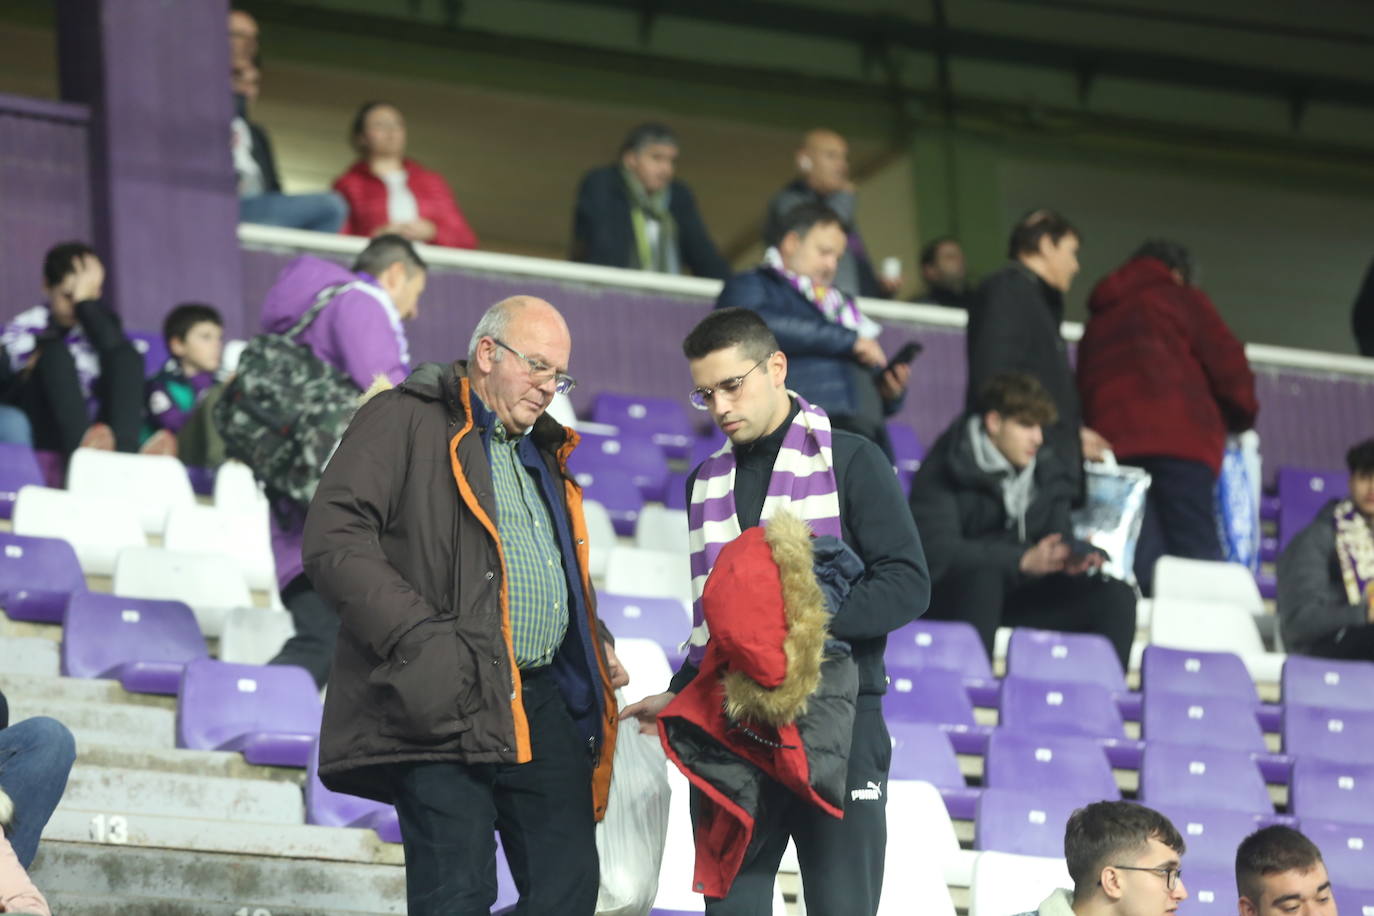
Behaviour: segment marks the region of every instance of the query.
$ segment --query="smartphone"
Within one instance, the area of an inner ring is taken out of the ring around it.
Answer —
[[[889,370],[900,364],[909,363],[915,359],[924,349],[923,344],[916,340],[911,340],[904,344],[899,350],[889,361],[884,371]]]

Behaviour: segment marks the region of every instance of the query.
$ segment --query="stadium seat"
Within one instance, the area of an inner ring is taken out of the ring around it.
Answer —
[[[1374,824],[1374,765],[1325,760],[1311,756],[1299,756],[1294,763],[1289,799],[1289,811],[1301,820],[1316,819],[1361,824]]]
[[[989,660],[977,632],[972,625],[965,622],[952,622],[918,619],[890,633],[885,656],[887,664],[907,669],[926,667],[944,668],[960,672],[972,699],[979,706],[996,707],[999,695],[999,683],[994,677]]]
[[[251,606],[253,602],[247,585],[237,565],[228,556],[200,553],[184,553],[149,547],[130,547],[120,552],[114,571],[113,592],[122,596],[182,601],[191,607],[205,636],[221,635],[225,615],[234,607]]]
[[[21,487],[14,509],[13,529],[16,534],[63,539],[71,543],[85,575],[112,575],[118,554],[124,549],[146,545],[147,540],[139,520],[138,507],[130,501],[112,496],[79,496],[68,491],[34,486]]]
[[[1278,517],[1278,548],[1281,552],[1296,534],[1314,519],[1321,508],[1329,501],[1347,496],[1349,487],[1348,475],[1343,471],[1325,471],[1288,467],[1279,467],[1276,474],[1277,495],[1279,500]]]
[[[1253,813],[1216,808],[1171,804],[1158,806],[1158,810],[1171,821],[1186,842],[1185,871],[1190,875],[1195,867],[1201,870],[1230,868],[1234,866],[1236,848],[1245,837],[1263,825],[1262,818]]]
[[[43,486],[45,479],[33,450],[27,446],[0,442],[0,518],[7,519],[12,518],[15,501],[21,488],[28,485]]]
[[[898,720],[891,720],[887,724],[892,744],[892,753],[889,780],[910,782],[917,781],[931,784],[939,790],[949,817],[971,821],[975,815],[977,799],[982,790],[967,786],[953,748],[938,725],[929,723]],[[889,810],[889,822],[893,815]]]
[[[630,684],[620,689],[624,703],[629,704],[648,696],[660,693],[667,690],[673,671],[662,648],[653,640],[632,638],[616,638],[615,653],[630,677]]]
[[[373,829],[384,842],[400,843],[402,838],[395,808],[391,805],[331,790],[324,786],[318,775],[318,740],[311,745],[304,791],[307,823],[321,826],[363,828]]]
[[[1237,909],[1237,892],[1234,870],[1234,849],[1230,867],[1205,868],[1193,866],[1191,858],[1191,844],[1185,836],[1185,842],[1189,842],[1188,852],[1183,858],[1183,875],[1181,879],[1189,897],[1179,909],[1190,916],[1235,916]]]
[[[651,598],[619,595],[599,590],[597,594],[598,615],[617,640],[624,638],[636,638],[652,640],[661,647],[674,671],[680,665],[686,653],[680,647],[690,635],[692,618],[690,605],[676,598]]]
[[[306,767],[320,728],[322,709],[319,693],[308,671],[293,665],[267,666],[241,665],[200,658],[185,666],[180,686],[176,718],[176,746],[190,749],[242,751],[248,764]]]
[[[925,451],[915,430],[904,423],[889,421],[886,425],[895,460],[894,464],[898,472],[914,473],[919,467],[924,458]]]
[[[1015,855],[994,851],[981,854],[975,862],[970,897],[969,916],[1005,916],[1025,912],[1033,912],[1057,888],[1073,888],[1064,858]],[[1062,825],[1060,831],[1060,850],[1062,854]]]
[[[568,395],[564,393],[555,393],[546,411],[550,417],[563,426],[577,428],[578,420],[575,409]]]
[[[197,659],[208,657],[208,650],[192,610],[182,602],[127,598],[107,594],[79,592],[72,595],[65,609],[61,646],[61,673],[68,677],[117,679],[131,693],[176,694],[184,666]]]
[[[1281,681],[1283,703],[1287,706],[1294,705],[1313,706],[1331,709],[1348,709],[1365,710],[1371,708],[1371,699],[1374,695],[1374,662],[1332,660],[1306,656],[1289,656],[1284,664]]]
[[[1370,868],[1371,854],[1374,854],[1374,825],[1353,824],[1304,818],[1301,823],[1302,832],[1318,846],[1334,887],[1341,889],[1348,888],[1374,892],[1374,869]]]
[[[1263,730],[1278,732],[1281,722],[1281,709],[1274,705],[1261,703],[1254,681],[1239,656],[1231,652],[1212,652],[1199,650],[1173,649],[1151,644],[1144,651],[1141,672],[1142,687],[1146,701],[1152,692],[1168,692],[1200,697],[1229,697],[1248,701],[1254,705]]]
[[[703,462],[718,451],[726,443],[726,438],[716,429],[712,429],[709,433],[694,440],[688,462],[689,470],[694,470]]]
[[[647,504],[642,509],[637,520],[634,535],[635,546],[649,549],[675,551],[686,553],[690,552],[687,515],[685,510],[668,509],[659,504]]]
[[[1264,753],[1268,750],[1258,722],[1254,715],[1255,705],[1248,700],[1229,697],[1190,696],[1162,691],[1153,691],[1147,694],[1143,709],[1142,736],[1146,741],[1160,740],[1177,744],[1228,749],[1256,753]]]
[[[169,510],[176,506],[194,504],[195,495],[184,465],[178,459],[164,455],[144,455],[80,448],[73,453],[68,467],[67,490],[80,497],[118,493],[137,503],[140,523],[145,534],[160,534],[164,531]]]
[[[1157,592],[1153,602],[1150,643],[1168,648],[1237,653],[1255,681],[1274,682],[1279,681],[1284,659],[1283,654],[1266,652],[1253,615],[1239,605],[1159,596]]]
[[[663,504],[666,509],[675,510],[686,510],[688,503],[686,488],[686,481],[689,475],[685,472],[672,472],[665,485]]]
[[[998,728],[991,736],[984,765],[983,784],[990,788],[1019,790],[1034,794],[1061,791],[1071,787],[1073,793],[1094,800],[1120,798],[1120,792],[1111,768],[1101,746],[1093,738],[1044,734],[1024,734]]]
[[[606,507],[594,499],[584,499],[583,506],[584,519],[587,529],[589,556],[589,573],[595,580],[604,577],[612,548],[616,545],[617,539],[615,528]]]
[[[973,861],[978,857],[972,850],[962,850],[944,799],[936,786],[926,781],[890,778],[887,789],[888,850],[887,874],[891,875],[894,868],[905,867],[918,860],[937,865],[943,873],[945,884],[968,888],[971,882]],[[921,909],[909,905],[897,913],[908,915]],[[898,865],[893,858],[894,853],[901,856],[902,864]],[[880,916],[885,912],[884,906],[880,905]],[[969,820],[974,816],[970,807]]]
[[[67,541],[59,538],[33,537],[0,531],[0,605],[11,619],[55,623],[61,621],[69,596],[86,590],[86,582],[75,551]]]
[[[617,545],[611,552],[604,585],[606,591],[625,596],[676,598],[689,604],[692,600],[689,556],[683,553],[648,550]]]
[[[607,467],[602,467],[594,470],[584,470],[576,474],[576,478],[583,491],[584,504],[593,501],[600,504],[612,524],[615,534],[628,537],[632,535],[640,512],[644,504],[644,498],[628,471]]]
[[[213,501],[217,508],[244,511],[249,505],[260,504],[265,510],[267,501],[248,466],[236,460],[229,460],[219,466],[214,482]]]
[[[1264,614],[1266,611],[1252,572],[1243,565],[1229,562],[1188,559],[1172,556],[1162,556],[1155,567],[1154,598],[1177,599],[1235,606],[1250,614]]]
[[[1047,681],[1009,676],[1003,680],[1000,722],[1001,728],[1041,735],[1049,734],[1076,735],[1098,738],[1114,767],[1136,768],[1140,759],[1140,742],[1126,738],[1121,712],[1110,691],[1100,684],[1065,681]]]
[[[1103,684],[1110,690],[1125,718],[1139,719],[1142,698],[1128,689],[1120,661],[1108,640],[1100,635],[1017,627],[1012,631],[1006,658],[1007,674],[1049,680],[1079,681]]]
[[[986,750],[990,727],[978,724],[961,675],[953,670],[938,668],[921,668],[909,669],[894,665],[888,665],[889,688],[882,701],[887,720],[930,723],[940,726],[959,753],[982,755]]]
[[[248,607],[235,607],[225,615],[219,642],[218,658],[222,661],[240,664],[264,665],[277,655],[285,642],[296,633],[291,613],[270,608]]]
[[[616,426],[621,432],[647,437],[671,459],[683,459],[689,457],[695,437],[692,423],[687,414],[688,408],[678,398],[646,397],[603,392],[595,397],[592,408],[592,421]]]
[[[661,449],[648,437],[623,432],[613,436],[590,432],[580,432],[581,441],[568,459],[569,469],[581,484],[584,474],[596,475],[607,470],[621,471],[629,475],[645,500],[662,501],[669,472],[667,461]]]
[[[1333,895],[1340,913],[1356,916],[1374,916],[1374,890],[1368,890],[1357,888],[1334,886]]]
[[[1198,747],[1153,740],[1146,744],[1140,770],[1139,796],[1142,802],[1155,807],[1167,805],[1219,808],[1257,814],[1273,814],[1273,806],[1258,767],[1249,753],[1220,748]]]
[[[162,546],[169,550],[191,553],[212,553],[232,558],[251,589],[268,591],[277,587],[277,580],[267,517],[253,508],[237,511],[195,504],[173,506],[168,513]]]
[[[1071,813],[1084,805],[1100,799],[1090,794],[1076,791],[1032,791],[989,787],[984,789],[978,801],[974,845],[975,850],[992,851],[1027,856],[1052,857],[1056,852],[1063,853],[1065,825]]]
[[[1374,764],[1374,708],[1361,709],[1323,708],[1295,704],[1284,707],[1283,746],[1286,753],[1294,757],[1309,756],[1361,764]]]

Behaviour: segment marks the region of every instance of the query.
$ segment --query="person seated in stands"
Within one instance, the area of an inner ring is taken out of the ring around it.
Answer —
[[[356,259],[351,270],[317,257],[305,255],[289,262],[266,295],[261,312],[261,330],[278,335],[291,329],[312,306],[323,289],[347,284],[296,338],[318,358],[345,373],[363,393],[380,377],[399,385],[410,372],[410,352],[402,322],[416,316],[428,269],[409,241],[393,233],[374,238]],[[271,515],[272,543],[282,602],[292,615],[296,632],[269,664],[295,664],[307,669],[321,687],[328,680],[340,618],[313,587],[304,573],[301,550],[307,507],[297,504],[277,505]]]
[[[763,265],[730,278],[720,293],[715,309],[742,307],[758,312],[775,336],[789,361],[789,385],[809,402],[827,411],[835,427],[858,433],[876,442],[892,457],[884,418],[899,409],[909,378],[910,366],[900,365],[887,369],[887,358],[877,339],[881,327],[861,314],[853,298],[836,285],[837,272],[848,242],[840,215],[822,204],[809,203],[797,206],[780,222],[781,236],[777,245],[766,250]]]
[[[125,336],[118,316],[101,301],[105,269],[96,253],[83,242],[66,242],[51,248],[45,256],[43,271],[46,302],[20,313],[0,330],[0,340],[14,375],[3,399],[24,411],[32,427],[34,447],[67,455],[79,447],[138,452],[143,424],[143,359]],[[175,443],[171,436],[157,436],[144,443],[143,452],[169,454]]]
[[[1337,915],[1332,885],[1319,848],[1305,835],[1292,827],[1276,824],[1259,829],[1245,838],[1237,848],[1235,862],[1239,916],[1270,916],[1299,913],[1309,916]]]
[[[30,867],[36,855],[42,831],[62,797],[76,756],[74,736],[66,726],[51,717],[35,716],[11,725],[6,697],[0,692],[0,792],[14,801],[14,808],[9,817],[0,816],[0,821],[5,821],[4,833],[18,866],[23,869]],[[5,880],[4,854],[0,849],[0,901],[10,889]],[[0,907],[0,912],[12,912],[4,907]]]
[[[334,182],[334,190],[344,197],[350,212],[343,231],[347,234],[373,237],[393,233],[407,240],[451,247],[477,249],[479,240],[462,213],[446,180],[439,173],[426,169],[405,155],[407,138],[405,122],[399,109],[387,102],[371,101],[361,106],[352,124],[351,139],[358,156],[357,162]]]
[[[695,198],[686,184],[674,178],[680,142],[666,125],[650,123],[633,128],[621,146],[619,163],[595,168],[583,177],[578,190],[574,216],[572,261],[673,274],[687,273],[724,280],[730,272],[727,264],[718,252],[697,209]]]
[[[1105,559],[1102,552],[1074,538],[1070,515],[1072,484],[1060,457],[1044,444],[1043,428],[1056,420],[1056,406],[1041,384],[1027,373],[1006,373],[989,378],[980,393],[977,409],[957,419],[938,439],[913,479],[909,504],[925,545],[934,587],[927,618],[968,622],[976,628],[991,658],[998,626],[1022,626],[1106,636],[1126,668],[1136,627],[1135,592],[1122,581],[1095,574]]]
[[[203,441],[208,434],[215,438],[213,424],[203,420],[188,426],[194,415],[206,413],[209,396],[216,385],[223,347],[223,325],[221,316],[213,307],[199,303],[185,303],[173,308],[164,321],[163,334],[171,358],[147,384],[147,406],[150,429],[166,431],[177,437],[177,454],[185,463],[203,467],[217,465],[223,461],[223,445],[218,445],[218,460],[210,461],[212,444]],[[182,434],[191,429],[184,440]]]
[[[901,276],[879,278],[873,268],[872,261],[856,223],[857,195],[849,173],[848,146],[844,138],[832,130],[814,128],[805,135],[795,157],[797,177],[777,192],[769,202],[765,216],[763,238],[766,245],[777,246],[788,228],[786,216],[801,204],[822,205],[835,212],[839,218],[846,245],[836,270],[834,285],[851,296],[891,298],[902,286]]]
[[[1331,501],[1285,546],[1277,565],[1277,608],[1285,647],[1289,652],[1340,659],[1374,660],[1374,437],[1352,447],[1347,455],[1350,497]]]
[[[1217,561],[1224,559],[1216,518],[1216,486],[1228,434],[1252,429],[1259,409],[1254,380],[1242,343],[1233,335],[1206,294],[1195,285],[1197,268],[1188,249],[1176,242],[1159,239],[1146,241],[1127,261],[1097,284],[1089,300],[1089,317],[1077,353],[1077,382],[1085,424],[1112,442],[1114,454],[1122,463],[1141,467],[1152,476],[1135,558],[1135,574],[1144,595],[1151,596],[1154,565],[1162,555]]]
[[[965,254],[959,241],[952,237],[946,236],[935,239],[924,246],[920,255],[921,274],[927,288],[917,301],[957,308],[968,308],[971,296],[968,284]]]
[[[267,132],[261,125],[249,119],[249,113],[258,96],[260,84],[260,61],[256,58],[234,64],[231,74],[235,112],[231,125],[231,147],[237,180],[240,222],[324,232],[339,232],[347,215],[347,205],[338,194],[331,192],[296,194],[283,193],[273,149]]]
[[[1073,889],[1057,889],[1035,910],[1019,916],[1131,916],[1135,914],[1163,914],[1173,912],[1188,895],[1181,877],[1181,858],[1187,850],[1185,840],[1168,818],[1147,806],[1127,801],[1099,801],[1073,811],[1065,827],[1064,850],[1067,868],[1074,885]]]

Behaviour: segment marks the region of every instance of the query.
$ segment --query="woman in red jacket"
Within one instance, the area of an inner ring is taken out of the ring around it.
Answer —
[[[478,239],[462,214],[444,177],[405,157],[406,133],[404,120],[398,109],[389,103],[372,101],[362,106],[353,121],[351,139],[360,159],[334,183],[333,188],[347,201],[350,212],[342,231],[346,234],[374,236],[384,233],[397,233],[410,240],[460,248],[477,248]]]

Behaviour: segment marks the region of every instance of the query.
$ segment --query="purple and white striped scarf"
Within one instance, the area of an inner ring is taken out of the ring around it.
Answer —
[[[808,522],[814,534],[841,537],[837,485],[833,467],[831,427],[826,413],[789,391],[800,407],[784,437],[775,462],[760,517],[764,522],[783,507]],[[688,660],[700,667],[709,635],[701,603],[705,583],[721,549],[741,534],[734,496],[736,458],[729,440],[700,466],[694,483],[688,513],[694,625],[688,644]]]
[[[865,327],[866,320],[853,299],[835,286],[818,286],[810,277],[796,273],[788,269],[778,248],[773,246],[765,250],[763,265],[783,278],[829,320],[851,330],[859,331]]]

